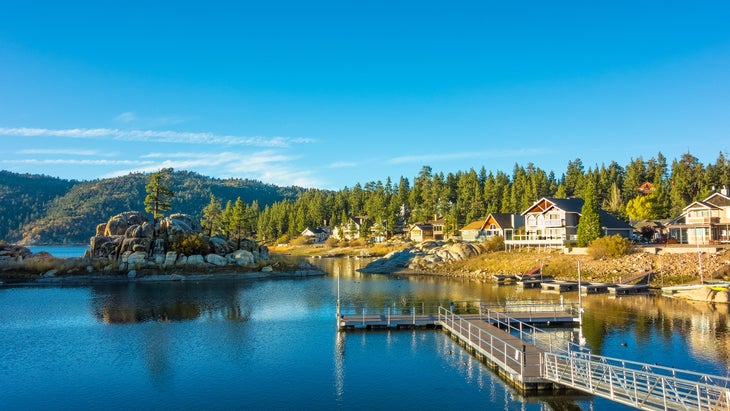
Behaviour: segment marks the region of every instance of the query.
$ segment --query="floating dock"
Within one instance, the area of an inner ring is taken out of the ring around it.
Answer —
[[[642,284],[630,285],[620,284],[609,287],[608,290],[611,295],[620,296],[626,295],[645,294],[649,293],[649,284]]]
[[[541,285],[542,291],[547,292],[562,293],[560,292],[577,291],[579,288],[579,283],[570,281],[552,281],[550,282],[543,282]]]

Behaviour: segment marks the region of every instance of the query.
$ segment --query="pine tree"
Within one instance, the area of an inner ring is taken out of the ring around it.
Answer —
[[[158,219],[171,209],[171,201],[174,196],[174,192],[169,188],[169,183],[173,168],[164,168],[156,172],[151,174],[149,183],[145,186],[147,194],[144,201],[145,211],[153,214],[153,240],[157,238],[157,231]]]
[[[201,227],[208,232],[208,236],[212,237],[220,232],[222,220],[222,212],[220,200],[217,200],[215,196],[211,194],[209,203],[203,210],[203,217],[201,220]]]
[[[584,204],[581,211],[581,215],[577,230],[577,238],[578,246],[583,247],[587,246],[592,241],[602,236],[601,224],[600,219],[599,210],[595,195],[595,187],[589,179],[584,189]]]

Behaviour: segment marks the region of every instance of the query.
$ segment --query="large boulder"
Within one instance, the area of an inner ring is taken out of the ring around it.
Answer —
[[[168,251],[165,256],[164,265],[167,266],[173,266],[177,262],[178,254],[177,252],[173,251]]]
[[[148,219],[146,215],[142,213],[134,211],[128,211],[116,215],[110,218],[106,224],[104,235],[106,236],[125,235],[128,228],[134,225],[141,225],[148,222]]]
[[[147,254],[144,252],[137,251],[135,252],[127,252],[123,254],[122,259],[122,263],[125,264],[128,269],[135,269],[144,267],[147,263]]]
[[[227,255],[228,260],[240,266],[244,266],[251,265],[255,264],[256,260],[253,253],[247,250],[239,250]]]
[[[216,254],[221,255],[225,255],[231,253],[234,249],[233,245],[226,239],[220,236],[214,236],[209,239],[209,244],[212,251]]]
[[[210,264],[217,266],[223,266],[227,265],[228,262],[226,258],[221,256],[217,254],[209,254],[205,256],[205,261]]]
[[[194,265],[201,266],[206,264],[203,256],[201,255],[192,255],[187,257],[186,264],[189,265]]]
[[[117,248],[122,244],[123,238],[122,236],[96,236],[90,238],[90,253],[91,257],[100,257],[107,258],[116,253]]]
[[[177,213],[164,218],[160,222],[160,231],[161,235],[167,235],[171,237],[182,235],[198,234],[202,232],[202,228],[198,220],[192,216],[187,214]]]

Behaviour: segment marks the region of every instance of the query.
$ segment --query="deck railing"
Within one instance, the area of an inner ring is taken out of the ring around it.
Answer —
[[[538,355],[526,355],[524,344],[516,345],[501,339],[485,331],[481,328],[473,325],[467,320],[456,314],[444,307],[439,307],[438,320],[442,327],[464,341],[470,341],[470,346],[481,354],[487,357],[501,368],[518,372],[520,380],[525,375],[525,367],[540,365],[543,359]]]
[[[543,378],[553,382],[609,399],[619,403],[646,410],[730,410],[730,379],[723,377],[707,375],[683,370],[581,353],[573,353],[569,355],[557,353],[544,353]]]
[[[556,333],[547,331],[521,321],[516,320],[503,312],[496,311],[486,306],[482,313],[483,319],[491,323],[496,324],[522,340],[536,347],[545,352],[567,354],[575,352],[589,352],[586,348],[581,346],[570,340],[560,336]],[[548,310],[546,305],[544,311],[532,311],[535,313],[553,313],[557,321],[559,312],[563,314],[571,311],[557,311],[557,309]],[[519,311],[523,313],[526,311]]]

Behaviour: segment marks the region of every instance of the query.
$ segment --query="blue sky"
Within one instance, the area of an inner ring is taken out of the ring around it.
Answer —
[[[361,182],[414,177],[424,164],[444,173],[483,167],[510,173],[515,163],[563,173],[569,160],[580,158],[586,168],[615,161],[624,166],[634,157],[652,158],[660,151],[671,160],[689,151],[707,165],[730,148],[730,3],[723,1],[672,2],[498,1],[452,2],[406,1],[308,1],[222,2],[154,1],[99,2],[9,0],[0,5],[0,169],[79,179],[95,179],[169,167],[194,171],[209,176],[251,178],[274,184],[338,189]]]

